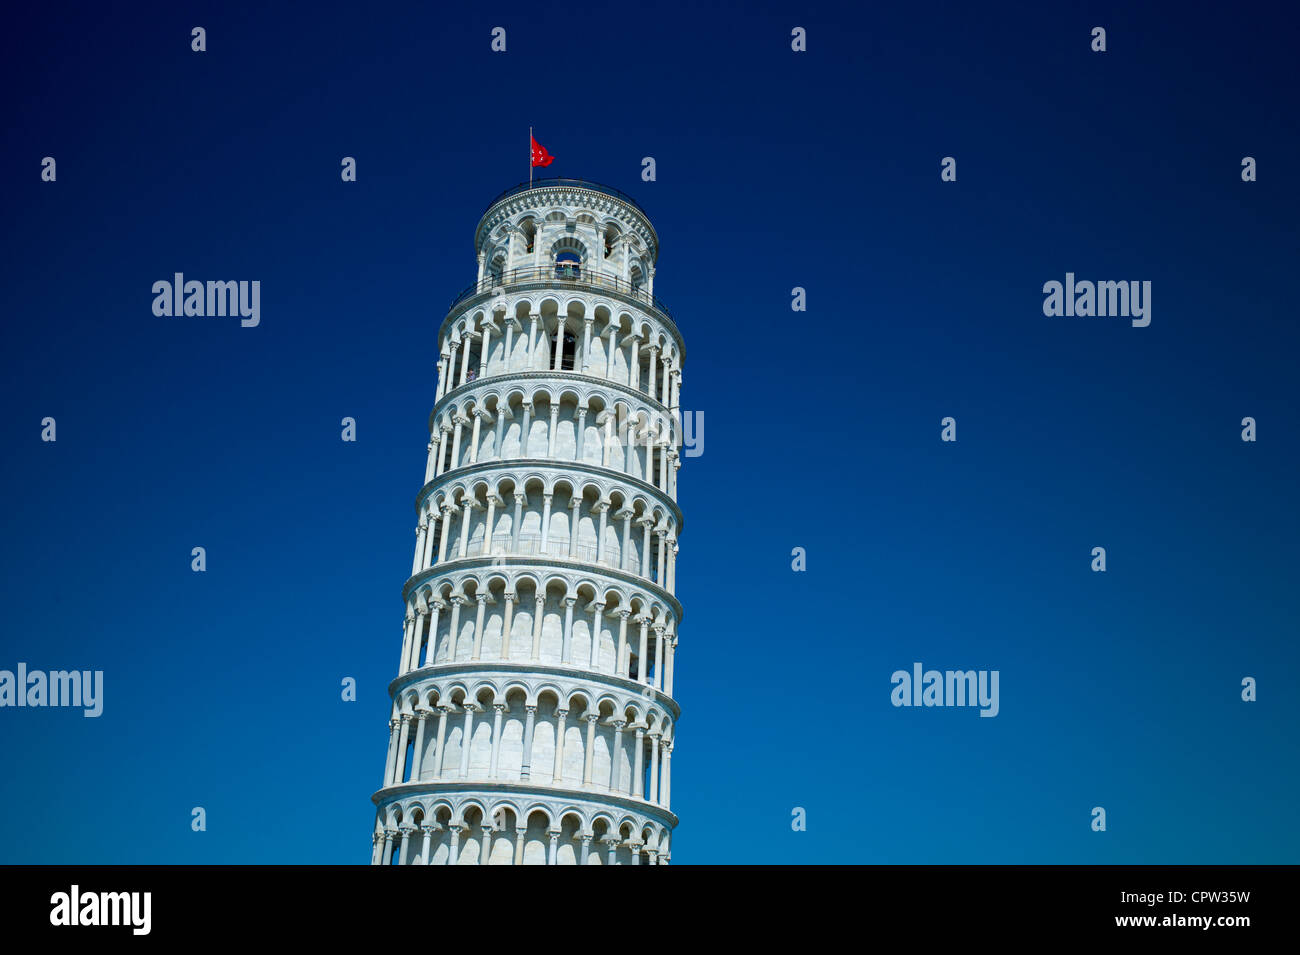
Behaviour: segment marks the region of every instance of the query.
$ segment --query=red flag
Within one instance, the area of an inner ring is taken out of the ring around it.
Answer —
[[[555,158],[540,144],[530,134],[531,146],[531,167],[542,167],[549,166]]]

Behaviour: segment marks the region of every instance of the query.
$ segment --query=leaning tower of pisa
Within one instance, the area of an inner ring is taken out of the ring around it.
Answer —
[[[415,550],[411,576],[403,588],[405,613],[383,785],[377,793],[372,864],[668,864],[676,817],[670,810],[671,759],[678,713],[672,681],[682,610],[675,596],[674,572],[682,519],[676,500],[683,341],[667,309],[653,292],[659,238],[643,209],[618,190],[585,181],[550,179],[512,187],[490,204],[474,231],[477,279],[454,299],[438,332],[438,378],[423,485],[416,498]]]

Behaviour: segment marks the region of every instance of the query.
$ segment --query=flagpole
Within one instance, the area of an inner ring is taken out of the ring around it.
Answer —
[[[532,169],[533,169],[532,162],[532,149],[531,147],[533,135],[533,129],[530,125],[529,162],[529,185],[531,186],[533,176]]]

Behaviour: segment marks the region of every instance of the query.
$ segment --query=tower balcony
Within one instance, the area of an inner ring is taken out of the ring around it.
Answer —
[[[625,279],[596,267],[561,262],[540,266],[519,267],[485,274],[482,280],[474,283],[464,289],[448,305],[448,313],[455,312],[461,304],[482,294],[496,294],[498,290],[522,290],[530,288],[554,289],[558,287],[603,291],[618,295],[656,310],[676,328],[671,312],[663,300],[649,293],[642,283]]]

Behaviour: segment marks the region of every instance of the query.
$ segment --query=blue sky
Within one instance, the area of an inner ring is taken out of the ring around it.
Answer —
[[[557,158],[548,174],[596,179],[635,195],[663,241],[655,285],[687,340],[682,406],[705,414],[704,455],[683,462],[678,595],[686,608],[674,684],[683,713],[673,760],[674,862],[1251,863],[1298,861],[1297,694],[1295,268],[1295,21],[1278,6],[1240,17],[1203,4],[1140,10],[1116,4],[897,7],[708,4],[607,9],[498,4],[483,14],[449,7],[320,5],[308,12],[216,3],[8,10],[0,66],[6,88],[0,348],[5,500],[0,667],[104,669],[105,712],[0,709],[0,860],[11,862],[367,862],[387,721],[434,382],[435,333],[453,296],[474,278],[472,231],[490,198],[525,177],[528,126]],[[262,281],[262,323],[154,317],[150,287],[175,273]],[[1000,713],[891,707],[889,674],[912,665],[1000,670]],[[1152,281],[1152,322],[1043,316],[1042,284],[1065,276]],[[340,157],[357,157],[358,182],[340,182]],[[357,444],[338,440],[343,415],[358,420]],[[940,443],[940,418],[957,418],[958,442]],[[193,546],[207,548],[208,573],[189,571]],[[41,157],[56,157],[58,182],[40,182]],[[1093,546],[1107,548],[1107,573],[1088,570]],[[791,27],[808,29],[807,53],[790,51]],[[1240,181],[1242,156],[1258,159],[1258,182]],[[957,182],[939,181],[941,157],[957,158]],[[489,51],[492,27],[507,28],[507,53]],[[38,440],[44,416],[57,418],[58,442]],[[1258,702],[1240,701],[1242,677],[1258,679]],[[1089,830],[1091,807],[1107,808],[1107,832]],[[207,809],[208,832],[190,831],[191,807]],[[189,50],[194,25],[207,28],[208,52]],[[344,676],[358,680],[358,702],[339,700]],[[1258,442],[1239,440],[1245,415],[1258,420]],[[1108,52],[1088,49],[1096,25],[1107,28]],[[807,289],[807,312],[790,311],[792,287]],[[791,572],[793,547],[807,548],[808,571]],[[657,182],[639,180],[644,156],[656,158]],[[807,832],[791,831],[792,808],[808,810]]]

